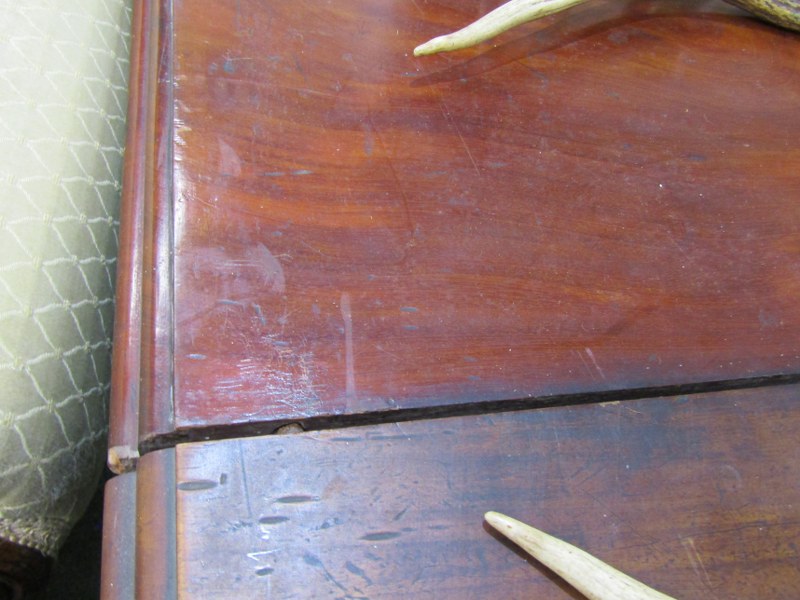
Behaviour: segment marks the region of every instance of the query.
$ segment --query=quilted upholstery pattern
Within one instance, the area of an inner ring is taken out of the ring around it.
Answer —
[[[104,461],[107,412],[120,183],[124,140],[132,0],[0,0],[0,536],[52,555],[83,510],[96,485]]]

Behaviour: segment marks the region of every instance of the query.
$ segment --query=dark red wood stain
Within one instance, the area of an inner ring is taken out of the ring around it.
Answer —
[[[463,402],[720,380],[794,372],[800,364],[800,121],[795,117],[800,101],[800,47],[795,36],[712,6],[708,14],[682,4],[660,9],[637,3],[629,12],[603,3],[523,28],[477,49],[442,57],[414,59],[413,45],[475,17],[485,7],[373,0],[291,4],[233,0],[174,3],[171,45],[174,55],[161,74],[172,78],[172,107],[171,161],[161,162],[160,178],[173,186],[174,408],[176,428],[435,406]]]
[[[119,469],[133,468],[137,450],[144,453],[130,486],[114,491],[136,505],[136,519],[109,527],[136,539],[111,540],[105,594],[132,589],[141,597],[575,598],[566,585],[492,534],[481,522],[484,510],[504,511],[578,545],[658,589],[681,598],[787,598],[798,588],[798,386],[800,359],[800,48],[796,35],[765,25],[720,2],[599,1],[518,29],[475,49],[441,57],[413,58],[415,45],[467,23],[496,3],[446,0],[340,0],[333,2],[246,0],[150,0],[139,3],[123,228],[111,435]],[[552,401],[587,404],[511,412]],[[134,563],[114,556],[120,543],[134,549]]]
[[[800,451],[796,442],[800,425],[800,387],[785,387],[455,418],[301,434],[179,445],[176,459],[179,598],[251,597],[380,598],[577,598],[566,586],[534,561],[527,561],[482,522],[485,510],[502,511],[575,544],[675,598],[779,599],[793,597],[800,586],[797,540],[800,535]],[[182,490],[180,482],[198,479],[217,480],[225,473],[227,484],[210,489]],[[285,497],[304,497],[307,503],[285,503]]]

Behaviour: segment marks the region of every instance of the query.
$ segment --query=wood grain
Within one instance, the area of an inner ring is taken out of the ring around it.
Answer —
[[[477,2],[401,2],[394,0],[343,0],[333,4],[198,0],[164,3],[155,55],[158,61],[145,258],[140,442],[145,450],[203,436],[270,431],[282,423],[405,410],[437,410],[464,404],[726,381],[797,374],[800,369],[800,124],[800,50],[796,36],[748,18],[721,4],[598,2],[510,33],[492,44],[452,56],[416,59],[409,54],[416,43],[476,17],[486,7]]]
[[[779,386],[762,389],[383,425],[352,429],[180,445],[176,454],[178,598],[258,597],[293,598],[577,598],[536,562],[527,560],[482,521],[485,510],[504,512],[580,547],[626,573],[676,598],[779,599],[793,597],[800,588],[800,447],[800,386]]]
[[[796,37],[743,18],[685,11],[667,15],[628,14],[604,4],[525,30],[498,46],[443,59],[413,59],[408,54],[416,41],[479,12],[479,4],[419,3],[364,0],[288,5],[243,0],[239,2],[176,3],[174,19],[175,283],[175,423],[178,428],[342,414],[789,373],[800,367],[800,120],[794,118],[800,101],[800,49]]]

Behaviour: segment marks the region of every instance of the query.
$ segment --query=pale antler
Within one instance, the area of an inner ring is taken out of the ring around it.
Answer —
[[[456,50],[466,48],[496,36],[505,31],[523,23],[561,11],[586,1],[587,0],[511,0],[467,26],[455,32],[435,38],[415,48],[414,55],[418,56]]]
[[[512,518],[496,512],[488,512],[485,516],[486,521],[494,528],[519,546],[540,562],[556,573],[590,600],[674,600],[673,598],[655,590],[628,576],[580,549]]]

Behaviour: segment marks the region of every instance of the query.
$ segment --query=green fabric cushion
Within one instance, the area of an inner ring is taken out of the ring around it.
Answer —
[[[131,0],[0,0],[0,279],[0,536],[53,555],[91,497],[103,465],[105,449],[120,185],[125,129],[131,10]]]

